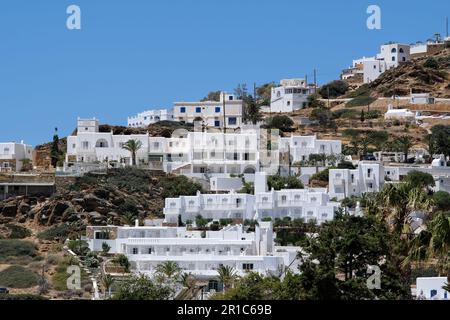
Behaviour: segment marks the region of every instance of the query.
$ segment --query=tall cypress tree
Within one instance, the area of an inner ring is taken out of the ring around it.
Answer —
[[[53,140],[51,148],[51,165],[56,168],[58,161],[60,157],[59,143],[58,128],[55,128],[55,132],[53,138]]]

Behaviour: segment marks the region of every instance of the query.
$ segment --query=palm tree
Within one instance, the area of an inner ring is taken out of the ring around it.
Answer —
[[[130,212],[125,212],[121,217],[120,215],[120,219],[122,223],[122,224],[131,226],[134,225],[135,221],[137,217],[134,213]]]
[[[380,208],[383,208],[382,213],[383,218],[392,226],[394,231],[398,234],[403,234],[410,235],[410,214],[415,210],[423,210],[428,211],[432,209],[433,202],[421,188],[415,188],[409,183],[402,183],[398,184],[387,184],[377,196],[377,201]]]
[[[180,283],[185,287],[190,290],[195,287],[196,283],[196,280],[192,273],[183,273],[180,278]]]
[[[423,230],[419,234],[415,236],[411,243],[411,246],[407,257],[404,262],[405,263],[412,261],[425,261],[431,258],[437,259],[439,268],[441,274],[445,274],[450,282],[450,214],[442,212],[436,215],[433,220],[429,222],[427,230]]]
[[[412,140],[410,136],[405,135],[396,139],[396,143],[399,150],[404,153],[405,157],[405,164],[406,162],[407,164],[409,151],[413,145],[413,144]]]
[[[138,140],[130,139],[132,140],[129,140],[124,144],[122,148],[126,150],[130,151],[132,159],[132,165],[135,166],[136,166],[136,154],[139,149],[141,149],[142,145],[142,142]]]
[[[170,261],[168,261],[161,264],[157,265],[156,270],[157,275],[161,278],[165,278],[169,280],[175,280],[175,281],[180,277],[181,269],[176,262]]]
[[[220,266],[217,271],[218,273],[218,279],[223,283],[225,292],[232,287],[235,282],[238,278],[237,272],[235,271],[233,267],[227,266]]]
[[[102,286],[103,286],[105,290],[105,295],[107,290],[108,293],[108,297],[111,297],[111,289],[112,285],[114,282],[115,281],[113,277],[109,274],[104,274],[101,279]]]

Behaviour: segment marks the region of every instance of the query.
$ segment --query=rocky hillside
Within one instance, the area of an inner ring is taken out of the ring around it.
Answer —
[[[369,85],[372,97],[389,97],[395,94],[402,96],[409,95],[411,89],[415,92],[421,93],[426,92],[431,93],[433,96],[443,98],[450,98],[450,49],[446,49],[431,56],[415,59],[396,68],[387,71]]]
[[[183,176],[158,175],[142,170],[129,168],[112,170],[106,175],[98,175],[88,174],[81,178],[76,179],[59,190],[52,198],[17,197],[0,202],[0,224],[16,223],[25,225],[34,230],[44,230],[50,227],[54,228],[62,224],[67,226],[66,232],[81,231],[86,225],[127,224],[134,224],[135,219],[141,220],[151,217],[162,217],[165,197],[177,197],[181,195],[193,195],[201,189],[200,185]]]

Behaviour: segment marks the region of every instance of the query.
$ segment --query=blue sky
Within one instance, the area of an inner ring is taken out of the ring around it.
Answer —
[[[156,107],[170,107],[174,101],[198,100],[213,90],[233,90],[238,83],[260,84],[289,77],[302,77],[307,73],[312,80],[313,69],[317,67],[319,83],[338,78],[340,70],[351,64],[352,59],[377,53],[380,44],[390,41],[409,43],[430,38],[436,32],[445,33],[445,15],[450,15],[450,0],[411,1],[401,0],[392,1],[330,0],[303,1],[283,0],[126,0],[27,0],[2,0],[0,6],[0,141],[18,141],[22,139],[34,145],[51,140],[54,127],[59,127],[61,137],[70,134],[75,126],[77,116],[99,118],[102,123],[124,125],[128,115]],[[382,11],[382,30],[368,30],[366,26],[366,9],[369,4],[378,4]],[[82,30],[71,30],[66,29],[66,9],[71,3],[80,6],[82,13]]]

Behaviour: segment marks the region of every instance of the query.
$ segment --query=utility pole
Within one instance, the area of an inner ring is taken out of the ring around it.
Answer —
[[[330,95],[329,86],[327,86],[327,91],[328,105],[328,109],[330,109]]]
[[[225,92],[222,92],[223,108],[223,121],[224,121],[223,123],[224,133],[226,133],[226,111]]]
[[[314,69],[314,93],[317,93],[317,76],[316,69]]]
[[[449,30],[448,25],[448,17],[446,17],[446,37],[447,39],[449,37],[448,28]]]
[[[253,90],[253,97],[255,100],[256,103],[256,83],[254,83]]]

